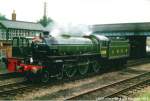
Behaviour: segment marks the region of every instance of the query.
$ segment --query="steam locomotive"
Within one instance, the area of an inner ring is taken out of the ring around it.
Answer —
[[[120,67],[126,64],[130,49],[130,45],[128,40],[123,38],[110,38],[100,35],[93,34],[91,35],[80,37],[73,37],[68,35],[64,35],[57,37],[52,36],[38,37],[33,38],[19,37],[14,37],[12,41],[12,46],[13,58],[8,58],[8,66],[14,64],[14,69],[15,67],[18,72],[24,73],[28,80],[32,81],[36,80],[40,80],[42,82],[48,82],[51,76],[52,77],[57,77],[57,79],[62,79],[65,75],[69,78],[71,78],[78,74],[83,75],[87,74],[90,71],[97,73],[101,71],[108,66],[110,67],[114,65],[119,65]]]

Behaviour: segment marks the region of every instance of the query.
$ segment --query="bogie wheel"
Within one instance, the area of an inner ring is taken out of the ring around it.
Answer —
[[[44,70],[43,72],[42,70],[41,77],[41,82],[46,83],[49,81],[50,74],[49,74],[48,70]]]
[[[75,75],[77,71],[77,69],[73,66],[72,65],[68,66],[67,65],[63,68],[66,70],[64,70],[66,75],[68,78],[72,78],[74,75],[75,77]]]
[[[93,63],[92,64],[92,68],[94,73],[98,73],[100,71],[101,67],[101,66],[97,61]]]
[[[88,72],[89,68],[89,61],[85,62],[87,63],[84,62],[83,64],[81,63],[78,68],[79,73],[82,75],[84,75]]]
[[[27,81],[31,82],[35,82],[35,76],[32,74],[27,72],[25,75],[25,77],[27,80]]]

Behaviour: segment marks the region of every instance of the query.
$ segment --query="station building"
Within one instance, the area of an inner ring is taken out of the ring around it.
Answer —
[[[15,11],[13,11],[12,16],[12,20],[0,20],[0,41],[4,41],[8,40],[7,41],[12,39],[14,37],[33,37],[37,34],[39,34],[43,33],[44,29],[44,27],[39,23],[30,22],[20,21],[16,21],[16,15]]]
[[[41,24],[37,23],[30,22],[18,21],[4,20],[0,20],[0,40],[10,40],[14,37],[33,37],[38,34],[42,34],[44,30],[43,26]]]
[[[8,47],[10,43],[11,46],[11,41],[13,38],[14,37],[33,37],[37,35],[37,34],[39,35],[43,33],[44,31],[44,29],[42,25],[38,23],[28,22],[20,21],[4,20],[0,20],[0,48],[1,46],[0,52],[1,54],[2,48],[6,49],[7,45]]]
[[[2,65],[4,65],[4,63],[2,63],[2,58],[5,57],[12,57],[12,50],[11,41],[13,38],[14,37],[33,37],[37,35],[43,34],[44,30],[44,27],[39,23],[30,22],[20,21],[16,21],[16,15],[14,11],[12,15],[12,20],[0,20],[0,67],[6,67]]]

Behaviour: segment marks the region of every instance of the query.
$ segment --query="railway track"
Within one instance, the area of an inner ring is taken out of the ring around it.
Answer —
[[[125,92],[132,89],[133,88],[137,86],[139,86],[145,84],[150,84],[150,72],[146,72],[146,73],[141,74],[134,77],[119,81],[120,82],[117,82],[107,85],[103,87],[98,87],[84,91],[85,92],[80,92],[71,96],[66,97],[64,100],[94,100],[92,99],[101,100],[107,100],[105,99],[115,97],[119,95],[120,95]]]
[[[13,98],[18,92],[22,92],[27,88],[31,87],[32,85],[24,81],[20,82],[22,81],[18,82],[16,82],[2,85],[0,85],[0,99],[7,100],[13,99]]]
[[[137,59],[129,60],[127,63],[127,67],[134,66],[147,63],[150,63],[150,58],[148,57],[146,58]]]
[[[0,87],[3,86],[11,84],[18,83],[26,81],[24,78],[19,77],[17,78],[13,78],[5,80],[1,80],[0,83]]]
[[[10,73],[0,74],[0,81],[3,80],[13,78],[22,77],[23,75],[19,73],[15,72]]]
[[[135,95],[133,94],[135,94],[139,91],[140,91],[145,88],[150,86],[150,82],[146,82],[140,85],[138,85],[134,87],[131,89],[127,89],[126,91],[118,93],[119,94],[115,95],[115,97],[125,99],[129,98],[133,98]],[[113,96],[112,95],[112,97],[113,97]]]
[[[10,99],[6,97],[8,97],[8,96],[13,94],[18,90],[24,89],[29,86],[28,85],[26,82],[26,80],[23,76],[22,78],[22,75],[17,74],[13,73],[7,73],[9,74],[4,74],[0,75],[1,79],[0,77],[0,99]]]

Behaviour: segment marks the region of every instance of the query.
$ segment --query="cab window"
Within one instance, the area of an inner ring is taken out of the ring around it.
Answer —
[[[108,44],[108,42],[107,41],[103,41],[102,44],[102,46],[107,46]]]

